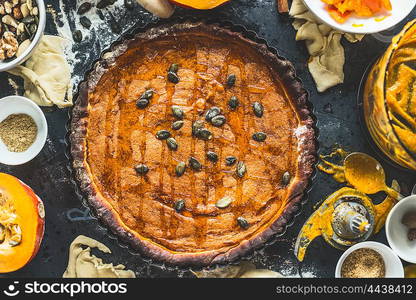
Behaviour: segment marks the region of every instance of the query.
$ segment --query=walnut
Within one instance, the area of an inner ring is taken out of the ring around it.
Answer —
[[[20,7],[14,7],[13,10],[13,17],[17,20],[19,20],[23,18],[23,15]]]
[[[0,15],[5,15],[6,13],[4,5],[1,3],[0,4]]]
[[[7,58],[12,58],[16,53],[18,49],[18,42],[15,36],[12,32],[8,31],[6,32],[5,32],[3,36],[1,49],[3,50]]]

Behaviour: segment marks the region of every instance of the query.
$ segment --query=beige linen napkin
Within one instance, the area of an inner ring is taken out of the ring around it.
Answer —
[[[360,41],[364,35],[357,35],[339,32],[324,24],[307,9],[302,0],[293,0],[289,15],[294,18],[293,25],[297,31],[296,40],[304,40],[310,56],[308,64],[309,69],[316,83],[319,92],[323,92],[334,86],[344,82],[344,73],[345,55],[343,46],[341,44],[341,40],[343,36],[350,42],[353,43]]]

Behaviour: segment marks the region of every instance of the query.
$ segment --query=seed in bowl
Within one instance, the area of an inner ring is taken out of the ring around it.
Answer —
[[[22,54],[25,49],[29,46],[37,31],[39,22],[38,16],[39,12],[36,2],[33,0],[0,0],[0,61],[12,59]]]

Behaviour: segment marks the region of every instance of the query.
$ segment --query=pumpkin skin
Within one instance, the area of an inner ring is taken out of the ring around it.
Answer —
[[[206,10],[213,9],[226,3],[230,1],[231,0],[170,0],[170,2],[182,7],[196,9],[202,10]]]
[[[32,260],[36,255],[40,247],[44,235],[45,215],[44,207],[43,203],[38,196],[34,193],[32,189],[18,179],[10,175],[4,173],[0,173],[0,223],[3,229],[8,228],[7,222],[3,223],[11,211],[14,216],[12,223],[17,224],[21,232],[21,242],[15,246],[10,245],[7,238],[0,242],[0,273],[7,273],[19,270]]]

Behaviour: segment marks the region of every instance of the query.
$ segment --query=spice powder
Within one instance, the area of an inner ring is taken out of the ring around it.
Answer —
[[[385,278],[385,263],[381,255],[376,251],[372,249],[368,248],[362,248],[352,252],[344,261],[342,265],[341,272],[341,276],[344,278]]]
[[[6,146],[10,152],[24,152],[33,144],[36,139],[38,131],[37,125],[34,121],[29,115],[25,114],[12,114],[0,123],[0,138]]]

